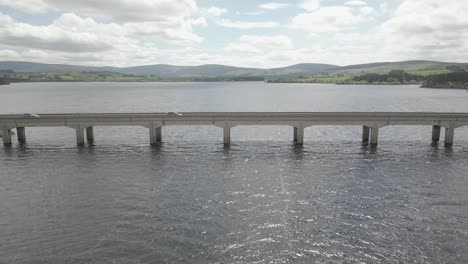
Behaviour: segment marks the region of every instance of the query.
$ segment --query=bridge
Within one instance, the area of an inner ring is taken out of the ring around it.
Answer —
[[[88,142],[94,142],[94,126],[140,126],[148,128],[150,145],[157,145],[161,143],[162,137],[162,127],[166,126],[187,125],[213,125],[223,129],[224,137],[224,144],[230,144],[230,132],[232,127],[246,125],[272,125],[289,126],[293,128],[293,139],[295,143],[300,145],[304,143],[304,129],[316,125],[362,126],[362,140],[373,145],[377,145],[379,136],[379,129],[386,126],[396,125],[413,126],[432,126],[432,141],[439,141],[441,134],[441,128],[445,128],[445,146],[453,145],[455,129],[464,126],[468,125],[468,113],[434,113],[412,112],[183,112],[179,113],[171,112],[169,113],[75,113],[53,114],[12,114],[0,115],[0,130],[4,145],[12,145],[12,139],[11,130],[16,129],[17,138],[19,143],[26,143],[26,127],[68,127],[75,130],[77,145],[81,146],[85,144],[85,137]]]

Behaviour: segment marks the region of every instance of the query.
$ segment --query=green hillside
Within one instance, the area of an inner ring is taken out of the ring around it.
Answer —
[[[422,76],[430,76],[436,74],[446,74],[458,69],[468,69],[468,63],[454,63],[430,61],[416,61],[386,62],[344,66],[339,66],[328,64],[305,63],[293,65],[286,67],[266,69],[236,67],[224,65],[211,64],[196,66],[180,66],[161,64],[139,66],[123,68],[113,67],[100,67],[38,63],[11,61],[0,61],[0,78],[7,82],[86,81],[218,81],[260,81],[267,80],[271,82],[331,83],[355,83],[355,77],[370,74],[387,74],[392,71],[401,70],[413,75]],[[412,80],[416,81],[420,79],[413,76]],[[372,79],[382,79],[371,75]],[[387,82],[383,77],[383,83]],[[389,83],[395,82],[390,79]]]
[[[341,67],[338,69],[334,69],[326,72],[330,74],[355,75],[363,74],[368,73],[387,73],[393,70],[403,70],[407,72],[418,73],[423,75],[427,75],[437,73],[443,73],[448,71],[447,68],[451,66],[468,67],[468,63],[452,63],[432,61],[405,61],[401,62],[389,62],[366,64],[354,65]]]

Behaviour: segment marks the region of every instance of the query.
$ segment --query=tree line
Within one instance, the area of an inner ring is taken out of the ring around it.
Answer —
[[[353,77],[353,81],[360,83],[375,84],[403,84],[416,83],[420,83],[424,80],[424,76],[413,74],[408,73],[403,70],[391,70],[388,74],[384,74],[370,73]]]
[[[424,82],[422,87],[427,88],[451,88],[468,89],[468,72],[464,71],[453,72],[444,74],[440,74],[427,76]]]

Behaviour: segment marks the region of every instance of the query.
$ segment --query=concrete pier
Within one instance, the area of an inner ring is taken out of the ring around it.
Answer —
[[[25,127],[18,127],[16,128],[17,132],[17,136],[18,142],[23,144],[26,143],[26,140]]]
[[[370,144],[376,146],[378,144],[379,132],[379,128],[377,127],[371,127],[371,131],[370,134],[371,132],[370,140]]]
[[[373,145],[378,144],[379,129],[388,126],[425,126],[432,127],[432,140],[439,140],[441,127],[445,128],[445,144],[450,147],[454,142],[455,129],[464,126],[468,126],[468,113],[392,112],[184,112],[180,113],[126,113],[40,114],[31,115],[19,114],[10,114],[0,115],[0,130],[3,134],[3,143],[7,145],[11,144],[11,135],[7,132],[13,129],[17,129],[19,142],[25,141],[25,127],[69,127],[76,130],[77,145],[84,145],[86,128],[86,139],[91,143],[94,139],[94,126],[137,126],[149,128],[150,144],[155,145],[161,142],[163,126],[208,125],[223,128],[223,142],[228,145],[231,141],[230,136],[231,128],[237,126],[256,126],[260,125],[293,127],[293,134],[294,142],[300,145],[304,143],[304,129],[313,126],[358,126],[363,128],[362,140]]]
[[[223,141],[225,145],[226,145],[230,144],[231,140],[230,137],[231,131],[231,127],[227,125],[223,127]]]
[[[161,127],[155,127],[157,128],[150,127],[149,129],[150,139],[150,143],[152,146],[159,145],[159,144],[161,141]]]
[[[455,130],[453,126],[450,126],[445,128],[445,146],[452,146],[454,141],[454,130]]]
[[[363,126],[362,139],[363,142],[369,142],[370,136],[370,127],[366,126]]]
[[[76,138],[77,144],[78,146],[82,146],[86,143],[85,142],[84,136],[85,136],[84,132],[84,128],[78,127],[79,128],[75,128],[76,134]]]
[[[304,142],[304,127],[294,127],[294,142],[298,145],[302,145]]]
[[[1,128],[3,143],[6,147],[7,146],[12,144],[11,139],[10,129],[4,128],[2,130]]]
[[[156,132],[155,130],[156,134],[156,141],[160,143],[161,141],[162,143],[162,127],[159,127],[155,128]]]
[[[441,126],[437,125],[433,125],[432,128],[432,141],[437,142],[440,140],[441,128]]]
[[[86,128],[86,138],[89,143],[93,143],[94,141],[94,127],[91,126]]]

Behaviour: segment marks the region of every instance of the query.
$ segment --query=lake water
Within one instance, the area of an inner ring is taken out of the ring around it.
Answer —
[[[443,144],[431,145],[431,127],[386,127],[381,130],[379,148],[371,149],[361,144],[361,126],[319,126],[306,129],[304,147],[295,147],[292,142],[292,128],[271,126],[234,127],[231,132],[232,146],[224,148],[220,127],[164,127],[162,147],[149,147],[148,129],[135,127],[96,127],[94,146],[76,148],[74,130],[67,128],[27,128],[27,145],[0,149],[0,263],[380,263],[468,263],[468,127],[456,129],[454,148],[446,149]],[[343,86],[312,84],[271,84],[247,82],[243,83],[41,83],[0,86],[0,113],[207,111],[397,111],[468,112],[468,91],[424,89],[413,86]]]

